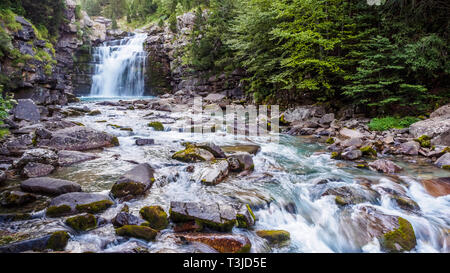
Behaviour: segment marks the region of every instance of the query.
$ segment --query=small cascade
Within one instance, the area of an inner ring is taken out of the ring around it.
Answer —
[[[144,42],[147,37],[146,33],[138,33],[120,40],[110,41],[106,42],[101,46],[94,48],[93,57],[95,64],[95,73],[93,78],[90,96],[95,97],[131,97],[142,96],[144,93],[144,79],[146,60],[146,54],[144,50]]]

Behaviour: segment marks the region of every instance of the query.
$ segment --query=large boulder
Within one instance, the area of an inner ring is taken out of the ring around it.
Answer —
[[[242,235],[233,234],[211,233],[182,233],[180,234],[176,234],[176,236],[184,241],[201,243],[209,246],[215,250],[220,253],[248,253],[251,248],[251,243],[248,238]]]
[[[430,118],[433,118],[445,116],[450,116],[450,103],[439,108],[432,113],[430,114]]]
[[[407,155],[418,155],[420,147],[421,147],[419,143],[415,141],[407,141],[409,142],[402,143],[399,148],[399,152],[402,154]]]
[[[335,201],[337,205],[343,206],[361,203],[366,202],[376,203],[380,196],[377,192],[364,187],[365,188],[360,188],[348,186],[342,186],[340,187],[327,189],[321,196],[326,196],[331,195],[335,196]]]
[[[140,214],[144,220],[145,219],[148,223],[148,226],[156,230],[162,230],[168,227],[168,218],[166,212],[159,206],[147,206],[149,207],[144,207],[140,210]]]
[[[20,186],[22,190],[27,192],[45,194],[54,195],[58,195],[73,192],[81,192],[81,186],[77,183],[65,180],[58,179],[46,177],[42,177],[40,178],[31,178],[26,180],[22,182]]]
[[[84,212],[93,213],[98,213],[103,211],[110,207],[114,204],[111,199],[107,196],[102,194],[91,193],[75,192],[67,193],[54,198],[52,200],[48,208],[47,207],[46,215],[50,217],[55,217],[67,215],[71,215]]]
[[[23,168],[22,173],[24,177],[31,178],[43,177],[48,175],[53,172],[55,168],[54,166],[46,164],[31,162],[30,162]]]
[[[124,211],[120,212],[112,219],[112,224],[116,227],[120,227],[128,225],[141,225],[145,223],[146,222],[142,219],[136,216],[135,216],[128,212],[122,212]]]
[[[117,137],[114,136],[107,133],[95,130],[94,129],[82,126],[74,126],[72,127],[66,128],[55,131],[50,139],[39,139],[37,145],[40,147],[48,147],[60,150],[66,150],[83,151],[100,148],[107,147],[118,146],[119,144]]]
[[[250,154],[246,153],[241,153],[237,154],[233,154],[231,155],[227,158],[230,168],[230,170],[234,172],[251,171],[255,170],[254,169],[254,165],[253,158]]]
[[[415,123],[410,126],[409,131],[413,137],[418,138],[425,135],[431,138],[431,143],[434,145],[443,145],[450,146],[450,115],[448,112],[448,104],[445,108],[439,109],[433,113],[430,119],[420,121]]]
[[[38,148],[36,149],[28,150],[23,154],[21,158],[14,162],[13,166],[18,169],[21,169],[30,163],[38,163],[55,166],[58,164],[58,158],[55,152],[51,150]]]
[[[280,120],[284,123],[296,123],[311,119],[311,118],[316,117],[322,117],[326,112],[324,108],[319,106],[300,106],[295,108],[289,109],[282,114]]]
[[[354,130],[346,128],[342,128],[339,132],[339,135],[343,137],[344,138],[348,139],[355,138],[363,138],[364,136],[364,134],[363,134],[357,130]]]
[[[434,164],[439,167],[441,168],[450,169],[450,152],[447,152],[438,159]]]
[[[40,113],[38,108],[35,104],[31,99],[19,99],[17,104],[13,109],[13,115],[16,120],[23,120],[32,122],[36,122],[40,120]]]
[[[396,173],[403,170],[403,168],[402,168],[393,162],[389,160],[384,159],[380,159],[370,163],[369,164],[370,169],[381,172],[390,174],[392,173]]]
[[[144,226],[130,225],[125,225],[120,228],[116,229],[116,234],[120,236],[136,238],[141,239],[148,241],[150,241],[154,240],[157,234],[157,231],[149,227]]]
[[[86,161],[92,160],[98,158],[95,154],[86,153],[74,151],[73,151],[62,150],[57,153],[58,157],[58,165],[63,167],[68,166]]]
[[[201,168],[197,168],[193,176],[193,179],[202,183],[206,185],[216,185],[223,181],[228,175],[229,171],[229,164],[227,160],[223,159],[219,160],[216,160],[212,162],[206,164]]]
[[[450,194],[450,177],[445,177],[441,178],[437,178],[425,180],[422,181],[422,183],[427,192],[431,195],[436,197],[445,196],[449,194]]]
[[[208,95],[208,96],[204,98],[205,101],[213,103],[218,103],[222,101],[222,100],[226,98],[226,95],[215,93],[211,94]]]
[[[140,164],[124,174],[112,187],[111,192],[115,198],[121,198],[128,197],[130,198],[142,195],[150,188],[155,180],[154,177],[154,170],[149,164],[145,163],[144,164]]]
[[[170,219],[175,223],[195,221],[209,228],[220,231],[229,231],[236,225],[236,211],[230,205],[214,203],[210,204],[195,202],[170,202]]]
[[[175,153],[172,157],[172,159],[188,163],[191,163],[205,161],[210,161],[214,159],[216,159],[215,158],[213,154],[207,150],[203,149],[193,146],[188,146],[186,149]]]

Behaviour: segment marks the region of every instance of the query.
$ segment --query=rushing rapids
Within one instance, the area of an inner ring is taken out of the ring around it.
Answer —
[[[138,33],[120,40],[116,40],[104,43],[102,46],[94,48],[93,59],[95,66],[95,72],[91,89],[91,96],[98,97],[112,97],[135,96],[142,96],[144,91],[144,74],[146,58],[146,54],[143,47],[143,44],[148,35],[144,33]]]

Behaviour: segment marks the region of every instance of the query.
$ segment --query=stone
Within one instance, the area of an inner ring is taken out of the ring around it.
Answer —
[[[319,106],[300,106],[293,108],[289,109],[282,114],[279,120],[283,123],[294,123],[303,121],[308,120],[314,117],[321,117],[325,114],[325,110],[323,107]]]
[[[98,158],[95,154],[85,153],[76,151],[72,151],[62,150],[57,153],[58,157],[58,165],[64,167],[73,165],[79,163],[91,160]]]
[[[184,233],[174,235],[182,240],[182,241],[195,242],[201,243],[209,246],[215,250],[220,253],[246,253],[250,252],[251,247],[251,243],[248,238],[242,235],[233,234],[211,233]]]
[[[238,223],[238,227],[243,228],[248,228],[253,227],[256,221],[256,218],[253,212],[248,204],[245,205],[242,205],[240,209],[238,211],[236,215],[237,223]]]
[[[131,214],[132,213],[124,212],[119,212],[112,220],[112,224],[116,227],[120,227],[128,225],[141,225],[145,223],[145,221],[138,217]]]
[[[67,215],[71,215],[82,212],[97,213],[101,212],[105,210],[114,204],[111,199],[107,196],[102,194],[91,193],[75,192],[60,195],[57,197],[53,198],[46,212],[47,216],[51,217],[55,217]]]
[[[329,124],[335,119],[335,115],[332,113],[328,113],[330,114],[326,114],[320,118],[319,123],[322,124]]]
[[[218,146],[213,143],[203,143],[199,144],[195,144],[194,146],[208,151],[213,154],[214,157],[217,158],[226,158],[226,156],[223,150]]]
[[[290,233],[286,231],[282,230],[260,230],[255,233],[260,237],[265,239],[272,245],[282,246],[288,244],[290,240]]]
[[[220,102],[226,98],[226,96],[222,94],[214,93],[213,94],[209,94],[208,96],[204,98],[205,101],[213,103],[217,103]]]
[[[148,222],[148,226],[156,230],[162,230],[168,227],[168,218],[166,212],[159,206],[150,206],[148,207],[144,207],[140,210],[140,214],[142,218],[146,220]]]
[[[36,196],[32,194],[18,191],[6,191],[1,194],[0,199],[0,204],[5,207],[16,207],[33,202],[36,200]]]
[[[150,241],[154,240],[157,234],[157,231],[149,227],[133,225],[126,225],[122,227],[117,229],[116,228],[116,233],[118,236],[131,237],[141,239],[148,241]]]
[[[55,167],[51,165],[38,163],[33,162],[29,162],[23,169],[22,172],[23,176],[27,177],[28,178],[34,178],[46,176],[53,172],[55,168]]]
[[[364,136],[364,134],[363,134],[357,130],[354,130],[346,128],[342,128],[339,132],[339,136],[340,135],[344,138],[349,138],[347,139],[356,138],[363,138]]]
[[[36,149],[27,150],[20,159],[14,162],[14,167],[20,169],[24,168],[27,164],[32,163],[38,163],[50,165],[55,166],[58,164],[58,158],[55,152],[51,150],[38,148]]]
[[[402,154],[407,155],[418,155],[420,147],[420,145],[418,142],[414,141],[407,141],[409,142],[402,143],[399,148],[399,152]]]
[[[254,165],[253,158],[250,154],[246,153],[242,153],[238,154],[235,154],[231,155],[227,158],[229,165],[230,170],[234,172],[251,171],[255,170],[254,169]]]
[[[117,137],[104,132],[99,131],[83,126],[75,126],[67,128],[61,129],[53,132],[51,139],[42,139],[38,140],[37,145],[40,147],[48,147],[53,148],[58,150],[62,150],[83,151],[106,147],[118,146],[119,144]]]
[[[56,251],[64,251],[65,247],[66,247],[68,242],[70,238],[69,234],[65,231],[56,231],[51,235],[47,242],[46,248],[49,249]]]
[[[236,211],[231,206],[224,204],[212,203],[210,204],[194,202],[170,202],[170,218],[174,223],[196,221],[205,226],[218,231],[229,231],[236,225]]]
[[[91,214],[85,214],[87,213],[75,216],[69,218],[65,220],[66,225],[67,225],[73,229],[78,232],[91,230],[97,227],[97,220],[95,216]]]
[[[176,223],[173,229],[175,233],[176,232],[200,232],[203,228],[203,227],[200,222],[194,221],[190,221],[188,222]]]
[[[206,185],[216,185],[223,181],[228,175],[229,171],[229,164],[227,160],[223,159],[219,159],[205,164],[202,168],[197,168],[193,175],[193,179],[202,183]]]
[[[154,145],[155,143],[154,139],[144,139],[138,138],[140,139],[136,139],[135,143],[138,147],[139,146]]]
[[[13,109],[13,115],[16,120],[23,120],[32,122],[36,122],[40,120],[40,115],[38,107],[35,104],[31,99],[19,99],[17,104]]]
[[[430,114],[430,118],[433,118],[445,116],[449,116],[450,114],[450,103],[439,108],[432,113]]]
[[[26,180],[22,182],[20,186],[22,190],[27,192],[45,194],[54,195],[58,195],[73,192],[81,192],[81,186],[77,183],[65,180],[58,179],[46,177],[42,177],[40,178],[31,178]]]
[[[353,147],[349,147],[350,149],[341,153],[341,158],[345,160],[355,160],[361,158],[363,154],[360,150]]]
[[[445,168],[450,169],[450,152],[447,152],[436,160],[434,164],[438,167],[441,168]]]
[[[376,203],[380,196],[376,191],[370,190],[367,188],[357,188],[349,186],[342,186],[340,187],[327,189],[321,196],[326,196],[331,195],[335,196],[335,201],[337,205],[342,206],[353,205],[366,202]]]
[[[37,238],[36,238],[25,240],[20,241],[9,244],[8,245],[0,246],[0,253],[19,253],[29,251],[42,251],[46,249],[48,245],[48,242],[51,236],[52,235],[48,235]]]
[[[354,146],[355,147],[361,147],[363,144],[363,142],[361,138],[350,138],[340,143],[341,146],[345,148],[348,147]]]
[[[399,172],[403,170],[401,167],[389,160],[384,159],[380,159],[370,163],[369,164],[370,169],[381,172],[386,173],[395,173]]]
[[[418,138],[425,135],[431,138],[431,143],[434,145],[441,145],[450,146],[450,115],[446,115],[440,116],[438,115],[433,118],[417,122],[411,125],[409,129],[410,133],[414,138]]]
[[[124,174],[112,187],[111,192],[115,198],[122,198],[127,196],[132,197],[143,195],[146,191],[150,189],[154,181],[154,170],[149,164],[145,163],[144,164],[140,164]]]
[[[164,127],[162,123],[160,122],[151,122],[147,125],[152,128],[156,131],[164,131]]]
[[[260,153],[261,147],[258,145],[235,145],[233,146],[221,146],[221,148],[225,153],[230,154],[241,152],[250,153],[248,154],[256,155],[259,151]]]
[[[188,163],[192,163],[204,161],[210,161],[215,159],[214,155],[210,152],[206,150],[198,148],[194,146],[188,146],[186,149],[175,153],[172,157],[172,159]]]
[[[426,191],[431,195],[435,197],[445,196],[449,194],[450,194],[450,177],[443,177],[441,178],[437,178],[425,180],[421,181]]]

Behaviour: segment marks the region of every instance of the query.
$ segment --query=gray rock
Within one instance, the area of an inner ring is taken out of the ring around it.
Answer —
[[[346,147],[350,147],[352,146],[357,147],[361,147],[363,144],[363,142],[361,138],[351,138],[342,142],[340,145],[345,148]]]
[[[229,166],[228,161],[224,159],[220,159],[210,163],[206,163],[202,168],[198,168],[197,167],[192,179],[199,181],[204,184],[209,185],[216,185],[223,181],[228,175],[229,170]]]
[[[29,150],[24,153],[20,159],[14,162],[14,166],[15,168],[22,169],[23,167],[29,163],[38,163],[50,165],[55,166],[58,164],[58,158],[55,152],[51,150],[39,148],[35,149]]]
[[[226,158],[226,156],[223,150],[218,146],[213,143],[202,143],[200,144],[195,144],[196,147],[206,150],[213,154],[215,158]]]
[[[132,197],[142,195],[149,189],[150,189],[154,181],[154,170],[149,164],[145,163],[137,166],[132,169],[123,175],[112,187],[111,192],[115,198]]]
[[[324,115],[326,110],[322,107],[318,106],[300,106],[290,109],[289,109],[282,114],[283,120],[289,123],[294,123],[303,121],[308,120],[314,117],[320,117]]]
[[[16,120],[25,120],[27,121],[36,122],[40,120],[40,115],[38,107],[35,104],[31,99],[19,99],[17,104],[13,109],[13,115]]]
[[[112,220],[112,222],[115,227],[121,227],[127,225],[140,225],[146,222],[142,219],[127,212],[119,212]]]
[[[234,154],[228,157],[228,161],[230,168],[230,170],[234,172],[249,171],[253,171],[254,169],[254,165],[253,158],[250,154],[246,153],[242,153],[238,154]]]
[[[402,143],[399,148],[399,152],[405,155],[418,155],[420,147],[420,145],[418,142],[414,141],[407,141],[409,142]]]
[[[23,175],[28,178],[34,178],[46,176],[53,172],[55,168],[55,167],[51,165],[34,162],[30,162],[23,168],[22,173]]]
[[[436,117],[418,122],[411,125],[409,129],[411,135],[415,138],[422,137],[420,136],[426,135],[431,138],[432,138],[431,143],[435,145],[441,145],[450,146],[450,115],[444,115],[442,116],[436,115]]]
[[[432,113],[430,114],[430,118],[433,118],[445,116],[450,116],[450,103],[439,108]]]
[[[102,210],[106,209],[113,204],[112,200],[108,196],[101,194],[94,193],[74,192],[66,193],[53,198],[47,210],[47,215],[49,215],[49,211],[51,208],[52,212],[56,208],[63,206],[70,208],[70,210],[58,214],[71,215],[82,212],[82,211],[78,210],[76,206],[88,205],[93,203],[102,202],[106,203],[102,206]],[[56,216],[52,214],[51,216]]]
[[[46,236],[17,242],[3,246],[0,246],[0,253],[19,253],[29,251],[41,251],[45,249],[46,249],[47,245],[48,242],[51,236],[52,235],[48,235]]]
[[[447,152],[438,159],[434,164],[439,167],[442,168],[446,165],[448,169],[450,166],[450,153],[448,152]]]
[[[355,147],[349,147],[351,148],[346,151],[342,152],[341,157],[342,159],[347,160],[355,160],[361,158],[363,154],[362,151],[361,151]]]
[[[384,159],[380,159],[370,163],[369,164],[370,169],[381,172],[386,173],[396,173],[403,170],[401,167],[389,160]]]
[[[363,138],[364,136],[364,134],[363,134],[357,130],[347,129],[349,128],[344,128],[339,131],[339,133],[340,135],[345,138]]]
[[[58,195],[73,192],[81,192],[81,186],[77,183],[65,180],[57,179],[46,177],[42,177],[40,178],[31,178],[26,180],[22,182],[20,186],[23,191],[35,193],[47,194],[54,195]]]
[[[226,96],[222,94],[212,93],[214,94],[210,94],[205,98],[204,99],[205,101],[215,103],[220,102],[224,99],[225,99]]]
[[[140,139],[136,139],[135,143],[138,147],[139,146],[154,145],[155,143],[154,139],[142,139],[138,138]]]
[[[256,155],[259,151],[260,153],[261,147],[258,145],[236,145],[232,146],[221,146],[221,148],[225,153],[230,154],[244,152],[254,155]]]
[[[74,151],[69,151],[63,150],[58,152],[58,165],[61,166],[68,166],[86,161],[92,160],[98,158],[95,154],[86,153]]]
[[[335,115],[332,113],[328,113],[330,114],[325,114],[319,121],[320,124],[329,124],[335,119]]]
[[[18,191],[6,191],[8,192],[3,192],[0,199],[0,203],[2,206],[9,207],[14,207],[21,206],[25,204],[33,202],[36,200],[36,196],[32,194]]]

